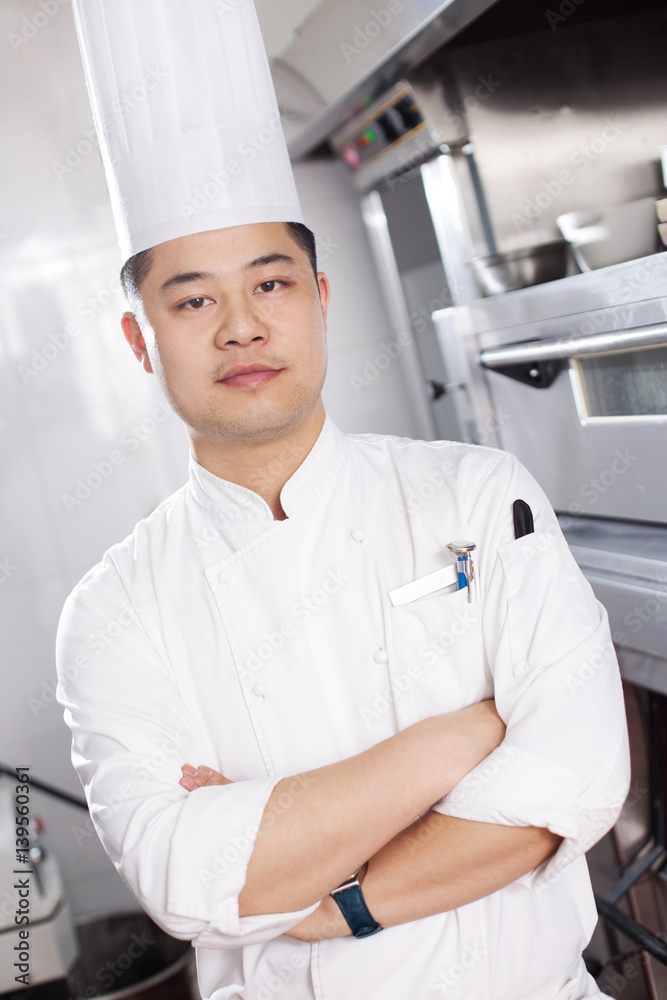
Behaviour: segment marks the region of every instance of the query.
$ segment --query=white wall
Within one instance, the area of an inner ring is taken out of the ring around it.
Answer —
[[[0,700],[0,762],[30,765],[35,776],[78,794],[82,792],[69,760],[69,734],[55,701],[54,634],[62,605],[71,588],[113,542],[124,537],[140,519],[186,479],[187,442],[179,421],[163,407],[154,379],[142,372],[121,336],[118,320],[124,307],[116,282],[120,264],[99,156],[90,135],[91,119],[70,10],[66,4],[36,28],[30,19],[38,7],[20,0],[2,0],[0,7],[0,124],[5,152],[0,161],[0,189],[4,193],[0,226],[0,613],[3,696]],[[328,410],[344,430],[415,434],[415,425],[397,363],[361,392],[356,392],[350,379],[378,349],[388,327],[357,204],[343,169],[327,162],[300,165],[296,173],[306,216],[319,237],[323,267],[330,275],[334,293],[329,330],[330,366],[325,393]],[[47,822],[46,846],[60,858],[75,913],[119,908],[134,901],[85,824],[86,815],[35,792],[35,809]],[[76,497],[77,482],[91,476],[94,487]]]

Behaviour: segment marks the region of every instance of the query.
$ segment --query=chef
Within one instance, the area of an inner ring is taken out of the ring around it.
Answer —
[[[623,698],[607,618],[569,552],[547,498],[515,457],[486,447],[341,432],[322,406],[329,284],[316,265],[314,239],[302,220],[252,0],[76,0],[75,17],[125,264],[121,275],[131,309],[121,320],[125,337],[145,371],[154,375],[187,430],[191,448],[188,480],[86,574],[66,601],[57,634],[58,697],[72,732],[72,753],[102,845],[143,908],[170,934],[194,942],[200,990],[206,1000],[433,1000],[574,1000],[601,995],[580,957],[597,921],[584,853],[614,824],[628,790],[629,762]],[[120,98],[150,69],[165,79],[129,117]]]

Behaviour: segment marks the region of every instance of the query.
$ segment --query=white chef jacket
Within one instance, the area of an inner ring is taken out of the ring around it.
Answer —
[[[68,597],[57,632],[58,697],[73,735],[73,761],[84,786],[97,832],[114,864],[143,907],[169,934],[194,942],[201,995],[212,1000],[315,1000],[464,1000],[573,1000],[598,993],[579,956],[597,922],[584,852],[612,826],[628,791],[629,759],[621,684],[604,611],[578,569],[543,491],[512,455],[494,449],[373,434],[343,435],[328,415],[315,445],[280,493],[287,519],[277,522],[259,494],[213,475],[191,457],[189,481],[111,548]],[[340,938],[309,945],[283,934],[311,911],[239,917],[238,898],[264,807],[280,778],[353,756],[422,718],[453,711],[493,696],[508,729],[503,744],[432,808],[443,814],[499,824],[545,826],[565,839],[553,858],[511,885],[467,906],[384,930],[368,939]],[[476,542],[474,600],[449,586],[454,558],[446,544],[462,538]],[[186,793],[178,784],[184,762],[210,765],[235,783]],[[511,506],[518,497],[531,504],[536,532],[515,541]],[[394,592],[418,579],[420,597],[402,602]]]

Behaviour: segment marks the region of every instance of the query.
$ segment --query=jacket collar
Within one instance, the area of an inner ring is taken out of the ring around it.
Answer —
[[[349,447],[347,439],[327,414],[321,431],[310,452],[283,487],[281,493],[281,504],[288,518],[302,514],[330,494],[348,459]],[[188,488],[194,499],[216,519],[228,522],[251,521],[275,521],[270,507],[259,494],[248,488],[220,478],[199,464],[190,451]],[[280,450],[275,458],[280,462]]]

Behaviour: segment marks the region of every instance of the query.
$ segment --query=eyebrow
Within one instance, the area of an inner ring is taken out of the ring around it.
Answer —
[[[209,280],[215,277],[214,273],[203,271],[193,271],[178,273],[166,280],[160,287],[160,292],[166,291],[172,287],[203,280]],[[243,269],[247,271],[261,267],[279,263],[293,266],[297,265],[295,259],[286,254],[276,252],[258,257],[244,265]]]
[[[195,271],[189,272],[177,273],[171,277],[160,286],[160,292],[163,292],[174,286],[185,284],[201,280],[208,280],[214,277],[211,272]]]
[[[276,263],[280,263],[290,265],[296,265],[295,259],[288,255],[276,252],[274,253],[258,257],[244,266],[244,270],[250,270],[259,267],[271,265]]]

